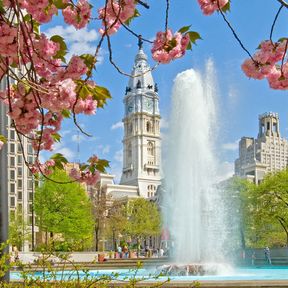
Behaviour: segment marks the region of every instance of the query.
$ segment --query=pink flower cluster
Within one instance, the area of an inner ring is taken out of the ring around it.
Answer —
[[[30,167],[31,172],[34,174],[40,173],[45,175],[47,176],[51,174],[52,174],[53,170],[54,170],[55,162],[53,159],[49,159],[51,160],[47,160],[45,163],[41,164],[39,161],[36,162],[32,165]]]
[[[198,0],[198,2],[202,11],[204,15],[210,15],[214,13],[214,12],[219,10],[219,6],[221,9],[230,1],[228,0]]]
[[[159,32],[157,33],[156,38],[153,43],[153,46],[151,50],[153,59],[161,63],[168,63],[172,60],[182,57],[185,53],[188,45],[190,41],[189,35],[187,33],[183,35],[179,32],[176,32],[173,36],[173,32],[169,29],[168,28],[167,32]]]
[[[71,170],[69,176],[77,181],[81,183],[85,183],[88,185],[93,185],[97,183],[100,179],[100,175],[99,171],[95,171],[93,174],[90,170],[80,171],[75,168],[72,169]]]
[[[79,0],[75,6],[70,5],[64,9],[63,8],[62,15],[63,13],[64,20],[66,23],[71,25],[78,29],[84,28],[88,23],[91,17],[91,7],[88,1],[86,0]]]
[[[123,23],[125,22],[134,15],[135,11],[135,0],[124,0],[120,1],[116,0],[108,0],[106,7],[103,7],[98,10],[100,20],[101,19],[103,19],[102,23],[103,27],[103,28],[99,29],[100,34],[104,34],[106,30],[108,35],[114,34],[116,32],[117,32],[121,25],[121,21]]]
[[[287,61],[283,63],[283,66],[277,62],[281,62],[286,53],[286,44],[288,40],[283,41],[274,43],[269,40],[262,42],[259,47],[259,50],[253,55],[253,59],[246,59],[241,67],[244,72],[248,77],[260,80],[265,78],[268,80],[270,87],[274,89],[287,90],[288,88],[288,65]]]
[[[79,170],[75,168],[71,169],[69,175],[71,178],[76,180],[81,183],[85,183],[88,185],[93,185],[97,183],[100,179],[100,175],[99,171],[96,170],[96,165],[98,161],[98,157],[96,155],[92,155],[88,160],[89,165],[87,167],[86,164],[84,169],[82,169],[80,165],[80,170]]]

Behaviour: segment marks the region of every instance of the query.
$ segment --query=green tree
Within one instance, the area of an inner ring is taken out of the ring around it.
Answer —
[[[36,190],[35,197],[35,211],[38,218],[39,224],[41,231],[50,232],[52,236],[59,233],[64,240],[71,244],[79,243],[81,248],[91,245],[93,234],[93,220],[91,203],[83,187],[78,183],[59,184],[49,180],[44,179],[43,184]],[[52,180],[69,182],[71,178],[63,171],[57,170],[50,176]],[[46,238],[46,245],[47,243],[47,236]]]
[[[126,227],[126,233],[133,238],[137,240],[138,245],[137,246],[137,251],[139,254],[139,248],[141,240],[145,238],[145,237],[159,235],[161,228],[161,220],[160,213],[158,209],[156,204],[148,201],[143,198],[140,198],[135,200],[129,201],[127,205],[128,219],[128,223]]]
[[[24,220],[23,218],[22,211],[18,212],[17,210],[16,215],[10,215],[9,230],[9,241],[11,245],[16,245],[18,249],[19,251],[23,245],[25,240],[27,240],[31,239],[31,232],[30,228]]]
[[[288,245],[288,170],[284,170],[276,173],[267,175],[259,186],[255,190],[253,202],[254,206],[253,213],[255,228],[259,241],[263,245]]]
[[[119,236],[120,235],[124,235],[129,222],[128,223],[128,218],[126,206],[123,203],[116,200],[110,206],[108,211],[108,215],[106,221],[106,236],[111,239],[112,239],[113,245],[114,250],[117,251],[117,243],[116,241]]]

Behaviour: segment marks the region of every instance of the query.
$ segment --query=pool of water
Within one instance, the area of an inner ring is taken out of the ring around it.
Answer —
[[[193,276],[170,276],[171,281],[186,281],[205,280],[214,281],[237,280],[241,281],[250,280],[288,280],[288,266],[262,266],[257,267],[250,267],[236,268],[231,271],[217,275]],[[115,269],[111,270],[99,270],[79,271],[78,274],[74,271],[59,271],[51,273],[46,273],[44,277],[56,280],[70,280],[79,278],[83,279],[88,277],[95,278],[103,276],[111,276],[112,279],[119,280],[127,280],[133,277],[144,280],[156,280],[156,275],[155,270],[145,269],[132,270],[124,269]],[[10,272],[10,279],[15,281],[23,279],[21,272]],[[38,271],[31,273],[31,277],[43,279],[43,273]],[[157,278],[157,281],[165,281],[168,277],[161,276]]]

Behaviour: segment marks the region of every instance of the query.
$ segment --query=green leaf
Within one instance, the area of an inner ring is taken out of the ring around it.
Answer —
[[[0,134],[0,141],[4,142],[2,143],[7,143],[7,138],[4,136]]]
[[[104,173],[106,172],[106,168],[110,167],[109,163],[110,162],[104,159],[99,159],[96,164],[96,166],[95,166],[98,171]]]
[[[0,0],[0,12],[1,14],[5,14],[6,13],[4,7],[3,0]]]
[[[189,37],[191,42],[195,44],[196,40],[201,39],[202,39],[199,33],[194,31],[189,31],[191,32],[188,32]]]
[[[192,45],[190,41],[187,46],[186,50],[192,50]]]
[[[55,5],[57,9],[64,9],[68,7],[69,6],[73,6],[68,4],[70,3],[63,3],[63,0],[54,0],[53,3]]]
[[[103,108],[106,103],[106,100],[112,98],[110,93],[108,89],[104,87],[98,86],[96,86],[89,90],[92,92],[92,96],[94,100],[97,100],[97,107],[102,108]]]
[[[225,13],[230,11],[230,1],[228,1],[226,5],[222,8],[220,9]]]
[[[191,25],[187,26],[184,26],[177,31],[182,34],[183,34],[189,30],[191,26]]]
[[[32,25],[34,33],[35,32],[38,36],[40,33],[40,26],[39,22],[35,21],[30,14],[26,14],[23,19],[25,20],[23,21],[30,23]]]
[[[58,51],[54,57],[56,59],[60,59],[64,62],[66,63],[66,61],[64,57],[67,53],[67,46],[64,40],[64,38],[58,35],[55,35],[51,37],[50,40],[56,43],[59,43],[60,47],[59,51]]]
[[[57,133],[53,133],[52,135],[51,133],[51,136],[54,140],[56,142],[60,142],[61,140],[61,135]]]
[[[86,99],[90,94],[91,96],[91,94],[90,90],[89,90],[87,85],[85,84],[81,86],[79,91],[79,95],[81,99]]]
[[[126,24],[128,27],[130,25],[131,21],[135,18],[140,16],[141,15],[137,9],[134,10],[134,15],[125,21],[124,24]]]
[[[52,158],[55,162],[56,163],[64,163],[64,164],[68,163],[68,160],[62,155],[64,154],[58,153],[55,154],[50,157],[51,160]]]
[[[90,76],[91,74],[92,69],[94,68],[95,64],[97,61],[96,62],[96,57],[94,55],[88,54],[83,54],[79,57],[84,60],[85,65],[87,66],[88,70],[86,73],[87,76]]]
[[[69,110],[65,109],[64,110],[63,109],[61,113],[64,118],[70,118],[71,114],[71,112]]]

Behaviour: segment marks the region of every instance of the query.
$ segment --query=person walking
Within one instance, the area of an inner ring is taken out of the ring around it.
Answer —
[[[272,263],[271,258],[270,251],[269,247],[266,247],[264,250],[265,259],[267,263],[267,264],[271,265]]]
[[[254,251],[251,256],[251,263],[253,267],[255,265],[256,255],[255,251]]]

